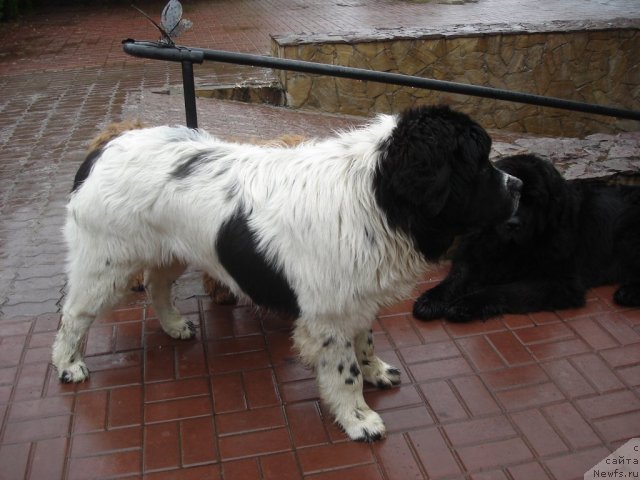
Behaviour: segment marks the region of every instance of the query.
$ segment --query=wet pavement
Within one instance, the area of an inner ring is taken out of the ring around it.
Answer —
[[[85,349],[93,377],[80,386],[60,385],[48,360],[64,288],[64,247],[60,234],[68,191],[89,139],[110,122],[137,116],[150,124],[185,122],[181,97],[154,93],[181,82],[179,66],[127,57],[119,45],[123,38],[156,39],[154,27],[130,7],[96,7],[51,10],[2,27],[0,38],[0,479],[113,478],[372,478],[395,479],[428,478],[576,478],[626,440],[640,434],[640,311],[621,309],[611,303],[611,287],[593,290],[584,309],[524,316],[510,316],[462,326],[441,322],[421,323],[410,318],[410,300],[382,313],[374,327],[382,358],[402,368],[403,386],[387,391],[367,390],[366,399],[381,412],[391,432],[388,439],[373,446],[347,443],[319,403],[311,373],[297,364],[288,338],[290,325],[277,317],[260,314],[247,307],[218,307],[203,296],[199,272],[191,271],[177,287],[180,308],[201,328],[194,342],[176,342],[162,335],[152,311],[140,295],[93,326]],[[185,2],[185,16],[196,24],[181,42],[188,45],[268,54],[270,34],[340,32],[456,24],[483,24],[582,19],[602,20],[640,16],[636,0],[540,2],[486,0],[459,5],[389,1],[338,0],[334,1],[265,0],[256,1]],[[238,140],[267,139],[288,133],[320,137],[363,120],[208,99],[197,101],[200,125],[215,134]],[[632,132],[613,145],[610,137],[580,141],[524,138],[496,131],[496,155],[531,148],[564,158],[588,155],[590,168],[601,168],[601,151],[630,163],[637,160],[638,136]],[[208,84],[263,75],[251,70],[205,65],[195,68],[199,82]],[[165,2],[142,2],[140,7],[156,17]],[[422,289],[443,276],[447,265],[425,280]]]

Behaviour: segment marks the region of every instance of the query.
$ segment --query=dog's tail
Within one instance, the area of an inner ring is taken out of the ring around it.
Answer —
[[[108,142],[117,137],[126,131],[145,128],[146,126],[138,120],[130,120],[111,124],[90,142],[88,154],[76,173],[71,193],[75,192],[85,181],[91,172],[96,161],[100,156],[104,147]]]

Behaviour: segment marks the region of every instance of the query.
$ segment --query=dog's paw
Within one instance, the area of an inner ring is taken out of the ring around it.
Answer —
[[[392,386],[400,384],[400,370],[388,364],[376,357],[372,359],[367,359],[363,361],[361,366],[364,380],[369,383],[374,385],[382,389],[389,388]]]
[[[618,304],[622,306],[626,306],[631,307],[640,306],[640,285],[634,284],[628,284],[626,285],[622,285],[614,294],[614,301]]]
[[[59,378],[62,383],[77,383],[85,381],[89,376],[89,371],[86,365],[83,361],[77,361],[64,368],[59,370]]]
[[[380,416],[374,411],[368,408],[356,408],[349,414],[344,416],[338,422],[345,432],[352,440],[362,442],[373,442],[383,438],[386,434],[386,430],[383,422]]]
[[[178,339],[190,339],[194,337],[196,333],[196,328],[194,322],[184,320],[180,326],[174,326],[164,331],[173,338]]]
[[[446,311],[444,316],[448,321],[460,323],[463,322],[467,322],[473,319],[473,314],[471,310],[467,305],[461,304],[454,304],[449,307]]]
[[[425,292],[415,301],[413,308],[413,316],[418,319],[423,320],[431,320],[444,317],[446,305],[442,302],[432,297],[429,292]]]
[[[176,312],[169,317],[161,321],[161,325],[164,331],[171,337],[177,339],[190,339],[194,337],[196,333],[196,327],[194,323],[183,318],[180,314]]]

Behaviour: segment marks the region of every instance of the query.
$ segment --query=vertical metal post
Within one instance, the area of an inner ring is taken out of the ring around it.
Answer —
[[[196,105],[195,88],[193,69],[193,62],[186,60],[181,61],[182,66],[183,88],[186,118],[186,123],[189,128],[197,128],[198,126]]]

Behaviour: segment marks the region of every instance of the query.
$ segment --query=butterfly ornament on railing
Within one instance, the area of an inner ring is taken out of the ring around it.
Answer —
[[[170,0],[165,6],[161,14],[160,25],[156,22],[148,15],[138,7],[132,4],[132,7],[139,11],[143,15],[160,31],[161,35],[160,42],[167,45],[175,46],[174,39],[178,37],[183,33],[192,27],[193,23],[189,20],[181,18],[183,12],[181,3],[177,0]]]

